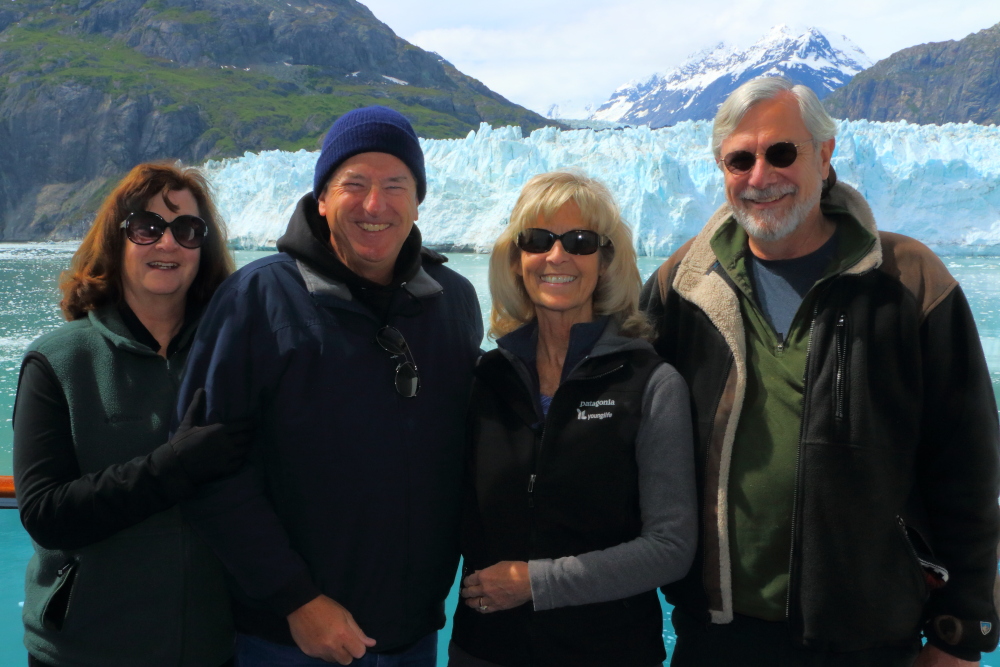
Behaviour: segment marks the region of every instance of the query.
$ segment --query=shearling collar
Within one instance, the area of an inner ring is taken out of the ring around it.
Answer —
[[[689,297],[696,290],[699,282],[712,271],[717,260],[711,246],[711,241],[717,231],[732,215],[732,210],[728,202],[720,206],[695,238],[689,250],[678,268],[672,287],[687,300],[695,301]],[[882,249],[875,220],[869,205],[858,191],[846,184],[838,181],[830,191],[827,203],[847,210],[867,230],[875,237],[876,243],[872,248],[861,260],[843,273],[849,274],[861,274],[878,267],[882,262]]]

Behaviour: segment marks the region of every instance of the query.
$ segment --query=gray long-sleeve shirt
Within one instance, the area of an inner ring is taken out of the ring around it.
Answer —
[[[665,364],[656,369],[649,379],[643,398],[643,415],[636,442],[642,528],[640,536],[610,548],[554,559],[530,560],[528,566],[534,609],[541,610],[620,599],[644,592],[679,579],[686,574],[694,558],[697,536],[697,514],[692,431],[688,390],[685,381],[672,366]]]

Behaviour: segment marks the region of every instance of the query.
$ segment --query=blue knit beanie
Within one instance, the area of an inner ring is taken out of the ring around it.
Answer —
[[[423,153],[417,136],[411,125],[403,115],[392,109],[382,106],[369,106],[350,111],[336,120],[324,140],[321,153],[315,168],[313,193],[317,200],[334,170],[351,156],[367,152],[380,152],[395,156],[407,165],[416,181],[418,203],[424,199],[426,192],[426,178]]]

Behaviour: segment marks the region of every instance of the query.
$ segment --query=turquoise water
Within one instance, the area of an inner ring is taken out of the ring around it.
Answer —
[[[0,243],[0,369],[0,468],[0,475],[11,475],[11,439],[10,417],[15,395],[20,358],[26,345],[40,335],[61,324],[56,285],[58,273],[66,267],[76,244],[17,245]],[[24,665],[27,658],[21,642],[20,604],[23,599],[23,572],[32,549],[28,538],[18,520],[16,511],[0,510],[0,665]],[[992,374],[994,391],[1000,403],[1000,257],[984,258],[945,258],[948,268],[961,282],[972,307]],[[488,255],[450,255],[450,266],[469,278],[476,287],[486,322],[489,309],[487,282]],[[662,262],[662,258],[640,258],[640,268],[644,279]],[[237,251],[237,262],[240,266],[269,253],[253,251]],[[664,624],[664,639],[669,657],[674,641],[672,627],[667,619]],[[444,664],[445,648],[450,631],[450,622],[440,636],[440,664]],[[448,603],[449,614],[457,603],[457,588],[452,590]]]

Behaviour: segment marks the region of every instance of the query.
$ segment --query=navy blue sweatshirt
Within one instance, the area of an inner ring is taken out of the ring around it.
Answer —
[[[371,299],[354,294],[371,287],[344,274],[324,235],[325,229],[311,194],[302,198],[276,254],[242,268],[222,285],[206,309],[193,346],[178,404],[185,407],[198,387],[207,389],[208,422],[256,419],[257,429],[249,464],[236,476],[207,486],[201,496],[184,508],[190,521],[216,551],[232,576],[237,629],[275,642],[293,644],[285,616],[322,593],[348,608],[364,632],[378,641],[375,652],[401,648],[444,625],[443,602],[454,579],[458,558],[457,538],[464,421],[472,374],[483,332],[477,296],[467,279],[443,266],[444,258],[421,248],[416,227],[399,255],[394,283]],[[416,398],[402,398],[392,382],[398,361],[375,342],[376,332],[387,321],[406,338],[419,370],[421,389]]]

